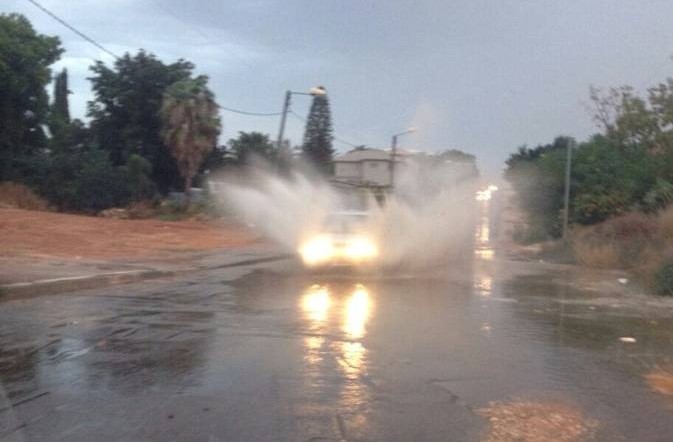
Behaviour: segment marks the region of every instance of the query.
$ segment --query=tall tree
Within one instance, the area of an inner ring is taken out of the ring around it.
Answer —
[[[271,141],[268,135],[258,132],[246,132],[240,131],[237,139],[230,139],[228,143],[235,160],[238,165],[248,165],[253,157],[257,157],[272,162],[275,156],[275,152],[274,145]]]
[[[63,144],[61,139],[66,138],[66,133],[70,124],[70,117],[68,99],[68,95],[70,92],[68,88],[68,80],[67,71],[64,67],[62,71],[54,76],[52,102],[49,114],[49,127],[52,137],[60,139],[55,141],[56,144]]]
[[[45,146],[46,142],[42,127],[46,121],[48,110],[48,98],[45,88],[51,77],[49,66],[59,58],[63,50],[57,37],[49,37],[36,33],[31,24],[25,17],[17,14],[0,14],[0,180],[17,178],[16,162],[21,158]]]
[[[161,132],[162,122],[160,114],[164,93],[168,87],[176,82],[190,78],[193,65],[187,61],[181,60],[171,64],[165,64],[154,56],[141,50],[133,56],[127,53],[110,68],[101,62],[97,62],[91,69],[94,75],[91,79],[95,98],[89,105],[89,115],[92,119],[91,124],[97,144],[110,152],[111,159],[115,165],[125,165],[131,154],[138,154],[151,163],[153,178],[162,194],[181,187],[182,182],[176,161],[162,140]]]
[[[314,95],[306,125],[302,149],[304,157],[317,169],[321,172],[327,174],[331,172],[334,150],[332,146],[332,127],[331,116],[328,97],[325,93],[324,95]]]
[[[207,77],[201,76],[194,79],[187,79],[176,82],[166,90],[161,110],[162,123],[162,129],[161,133],[164,141],[177,161],[177,165],[184,180],[184,187],[188,200],[192,181],[198,172],[200,166],[208,154],[215,146],[221,125],[218,115],[218,107],[214,100],[214,96],[207,86]]]
[[[70,118],[68,98],[70,92],[68,88],[68,75],[67,70],[65,67],[60,73],[55,76],[53,98],[53,105],[52,112],[67,123],[70,123]]]

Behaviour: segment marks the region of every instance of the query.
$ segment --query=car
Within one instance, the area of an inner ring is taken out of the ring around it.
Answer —
[[[305,266],[309,267],[330,266],[356,266],[373,264],[379,256],[379,247],[372,233],[371,218],[369,212],[349,211],[331,213],[325,220],[318,231],[310,235],[301,242],[298,252]]]

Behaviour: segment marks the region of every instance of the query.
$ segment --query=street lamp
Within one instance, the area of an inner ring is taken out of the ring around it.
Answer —
[[[570,188],[572,160],[572,151],[574,147],[574,141],[572,138],[568,138],[566,142],[566,164],[564,186],[564,207],[563,211],[562,234],[562,239],[567,240],[568,230],[569,209],[570,197]]]
[[[317,86],[310,88],[308,92],[296,92],[288,90],[286,93],[283,108],[281,115],[281,119],[277,142],[277,148],[279,152],[281,148],[283,139],[286,121],[287,114],[289,110],[291,102],[291,95],[309,95],[314,97],[319,96],[324,96],[327,94],[326,89],[322,86]]]
[[[397,150],[397,143],[398,137],[416,132],[417,129],[414,127],[412,127],[400,133],[396,134],[392,136],[391,147],[391,187],[395,186],[394,185],[395,179],[395,173]]]

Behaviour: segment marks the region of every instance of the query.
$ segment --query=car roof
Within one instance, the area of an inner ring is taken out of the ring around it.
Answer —
[[[370,215],[369,212],[363,211],[340,211],[338,212],[334,212],[329,215],[332,216],[355,217],[357,216],[362,217],[366,217]]]

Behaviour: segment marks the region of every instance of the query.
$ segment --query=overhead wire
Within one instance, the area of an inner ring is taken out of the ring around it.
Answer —
[[[35,0],[26,0],[47,14],[52,18],[84,39],[99,49],[118,60],[122,58],[99,43],[95,40],[82,32],[54,13],[46,8]],[[217,105],[221,109],[230,112],[248,116],[254,116],[265,117],[280,116],[282,112],[269,113],[253,112]]]
[[[362,146],[362,144],[357,145],[359,144],[352,143],[334,135],[333,134],[332,139],[336,141],[347,145],[354,148]],[[289,110],[289,113],[296,118],[301,121],[305,123],[306,123],[306,119],[302,117],[292,110]]]
[[[159,0],[150,0],[153,4],[163,11],[163,12],[182,24],[188,29],[204,38],[206,45],[221,46],[225,43],[212,40],[212,36],[197,27],[186,25],[184,19],[168,8]],[[228,55],[232,56],[251,69],[255,69],[245,58],[233,51],[229,51]]]
[[[78,35],[104,52],[118,60],[121,58],[119,56],[99,43],[95,40],[82,32],[46,8],[35,0],[26,0],[29,2],[69,29]]]
[[[269,117],[278,116],[282,115],[282,112],[268,113],[262,113],[246,111],[236,109],[222,106],[220,105],[216,105],[221,109],[230,112],[234,113],[248,116]]]
[[[41,10],[55,20],[88,42],[117,60],[122,58],[116,54],[66,21],[39,3],[35,0],[26,0]],[[248,111],[217,105],[219,109],[237,114],[249,116],[268,117],[281,116],[282,112],[265,113]],[[336,141],[352,147],[358,147],[359,145],[350,142],[334,135],[331,137]],[[160,4],[153,2],[158,5],[162,10],[180,21],[178,17]],[[305,119],[290,109],[289,113],[302,122],[306,123]],[[205,34],[200,34],[204,36]]]

